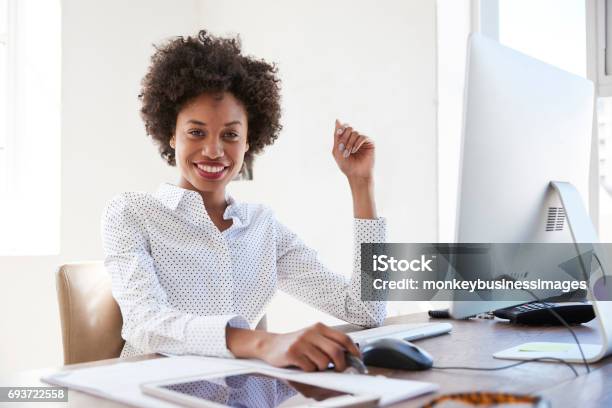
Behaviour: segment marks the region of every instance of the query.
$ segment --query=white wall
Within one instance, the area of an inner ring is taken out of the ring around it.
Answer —
[[[382,3],[359,1],[273,1],[245,2],[137,0],[125,1],[63,0],[61,255],[44,257],[0,257],[1,316],[0,375],[17,370],[61,364],[61,344],[54,278],[55,267],[62,262],[103,257],[98,225],[103,205],[117,192],[128,190],[154,190],[161,181],[176,181],[175,169],[166,167],[145,135],[138,113],[139,82],[146,69],[153,43],[172,35],[195,33],[199,26],[220,34],[230,31],[242,33],[245,51],[279,63],[283,84],[284,130],[277,143],[256,162],[254,182],[239,182],[231,188],[238,199],[271,204],[280,218],[316,249],[332,269],[347,273],[351,262],[351,208],[349,191],[330,154],[333,121],[338,116],[374,138],[378,145],[377,168],[377,194],[380,214],[389,218],[391,240],[399,242],[434,242],[437,236],[436,92],[436,21],[434,0],[389,1]],[[293,329],[321,317],[292,302],[288,314],[278,310],[289,300],[279,298],[270,313],[271,327],[281,330]],[[397,311],[399,305],[391,305],[390,310]]]
[[[434,242],[437,238],[436,48],[436,3],[430,0],[397,0],[381,3],[359,0],[291,2],[276,0],[249,2],[236,0],[224,1],[205,0],[199,4],[204,27],[218,35],[240,33],[245,52],[278,63],[283,84],[283,132],[276,144],[257,160],[254,182],[237,184],[231,189],[242,199],[270,204],[284,222],[318,250],[323,260],[335,271],[350,274],[352,243],[352,209],[349,189],[330,155],[334,119],[338,117],[374,138],[377,144],[377,193],[379,213],[388,218],[391,242]],[[312,312],[286,296],[279,295],[268,313],[271,329],[290,330],[317,319],[332,323],[336,320]],[[417,310],[414,304],[390,303],[390,313]]]

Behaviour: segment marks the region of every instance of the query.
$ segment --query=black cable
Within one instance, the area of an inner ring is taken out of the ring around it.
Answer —
[[[570,368],[576,377],[579,377],[578,373],[574,367],[568,362],[564,360],[559,358],[549,357],[545,357],[541,358],[536,358],[522,361],[508,365],[504,366],[494,367],[474,367],[452,366],[433,366],[432,369],[447,370],[465,370],[488,371],[492,371],[501,370],[518,366],[528,363],[532,362],[547,361],[557,361],[563,363]]]
[[[563,317],[561,316],[554,310],[552,305],[543,301],[536,295],[530,290],[526,288],[521,288],[528,293],[538,302],[543,304],[547,306],[546,309],[558,320],[564,325],[571,334],[574,340],[577,345],[581,355],[582,360],[588,374],[591,371],[587,361],[586,360],[583,350],[578,338],[573,330]],[[508,279],[514,281],[516,280],[512,277],[507,275],[503,275],[498,278],[503,279]]]
[[[447,370],[465,370],[488,371],[493,371],[506,369],[516,367],[530,362],[547,361],[557,361],[562,363],[569,367],[577,378],[578,374],[575,368],[568,362],[560,358],[548,357],[543,358],[536,358],[522,361],[505,366],[493,367],[479,367],[445,366],[433,366],[432,369]],[[590,373],[590,367],[586,359],[581,345],[577,336],[569,324],[554,310],[552,305],[542,300],[530,290],[525,288],[521,288],[530,294],[536,301],[545,305],[547,310],[568,329],[579,349],[583,363],[586,369],[587,373]],[[604,285],[605,283],[605,272],[602,264],[597,255],[594,252],[593,254],[604,276]],[[509,276],[502,276],[499,278],[509,278],[512,280],[516,280]]]
[[[547,306],[546,309],[554,316],[566,327],[573,337],[579,349],[583,363],[588,374],[591,371],[588,363],[586,359],[581,345],[577,336],[569,324],[565,320],[565,319],[556,312],[553,308],[554,306],[550,304],[539,299],[539,297],[534,294],[530,289],[522,288],[527,292],[539,302]]]
[[[599,258],[595,252],[593,252],[593,255],[595,259],[596,259],[600,269],[601,269],[604,283],[604,286],[606,286],[606,274],[602,264]]]

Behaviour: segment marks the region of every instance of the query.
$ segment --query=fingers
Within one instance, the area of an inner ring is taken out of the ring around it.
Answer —
[[[338,139],[338,149],[340,153],[341,154],[346,158],[350,154],[350,150],[347,149],[347,143],[353,131],[353,127],[348,126],[340,129],[344,129],[343,130]]]
[[[343,371],[347,368],[346,355],[346,351],[360,358],[360,352],[349,336],[337,330],[331,328],[321,323],[317,323],[302,331],[291,334],[294,338],[285,353],[286,358],[284,364],[291,364],[297,366],[305,371],[327,370],[330,362],[334,364],[336,371]]]
[[[329,327],[319,322],[312,327],[319,336],[311,341],[315,341],[318,347],[322,348],[337,367],[339,365],[343,370],[346,366],[344,354],[345,350],[357,357],[361,357],[360,350],[347,334]]]
[[[327,369],[330,361],[332,361],[323,349],[319,345],[320,341],[309,341],[295,348],[295,350],[291,352],[290,363],[300,368],[305,371],[311,372],[312,371],[323,371]]]
[[[335,367],[335,370],[340,372],[345,371],[346,367],[345,348],[341,345],[335,341],[331,340],[327,338],[320,334],[317,342],[317,346],[324,352],[327,358],[332,361]]]
[[[370,139],[363,135],[360,135],[358,139],[355,142],[354,146],[352,150],[352,154],[356,153],[368,140]]]
[[[351,129],[350,133],[347,137],[345,144],[345,149],[343,153],[343,158],[348,158],[350,154],[354,153],[353,149],[355,145],[356,140],[360,137],[359,133],[356,131]]]
[[[323,371],[327,369],[330,359],[328,355],[325,354],[319,344],[315,345],[311,345],[305,349],[305,353],[306,357],[314,364],[319,371]]]
[[[298,367],[304,371],[309,372],[315,371],[317,370],[317,366],[305,355],[300,355],[296,356],[293,364]]]
[[[357,357],[361,356],[359,349],[352,340],[347,334],[331,328],[325,325],[321,324],[322,328],[321,329],[324,336],[334,341],[340,345],[346,350]]]
[[[343,131],[344,125],[343,126],[337,118],[335,121],[335,134],[334,132],[335,137],[339,136]]]
[[[337,118],[335,123],[334,140],[334,150],[338,149],[339,146],[341,142],[341,137],[345,129],[348,125],[344,124],[341,124]],[[341,149],[340,151],[341,153],[344,149],[345,145],[342,143]]]
[[[338,129],[343,131],[338,138],[338,149],[341,155],[346,159],[351,153],[352,146],[351,141],[355,142],[354,141],[357,136],[358,136],[358,132],[354,131],[352,127],[349,126]]]
[[[334,147],[344,158],[348,158],[352,154],[357,153],[361,147],[368,139],[365,135],[362,135],[347,124],[341,124],[336,118],[335,127],[335,136]]]
[[[318,356],[311,350],[315,348],[306,338],[306,334],[301,334],[295,342],[288,347],[287,354],[287,359],[285,364],[290,365],[294,365],[307,372],[316,371],[318,367],[317,358],[320,360],[322,356]]]

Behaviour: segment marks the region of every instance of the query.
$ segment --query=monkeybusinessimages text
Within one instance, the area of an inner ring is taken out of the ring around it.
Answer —
[[[374,290],[456,290],[473,292],[484,290],[555,290],[565,292],[588,289],[586,281],[550,280],[537,279],[531,280],[513,280],[504,278],[500,279],[484,280],[479,278],[474,280],[451,279],[445,280],[415,278],[414,277],[390,280],[382,278],[373,278],[372,283]],[[411,259],[397,259],[392,256],[384,255],[373,255],[372,272],[434,272],[434,258],[423,255],[419,258]]]

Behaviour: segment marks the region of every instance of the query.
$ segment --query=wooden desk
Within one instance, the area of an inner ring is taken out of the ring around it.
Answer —
[[[574,365],[581,377],[576,378],[569,368],[563,364],[542,362],[528,363],[518,367],[498,371],[432,370],[421,372],[413,372],[372,368],[371,373],[435,383],[441,385],[440,393],[447,393],[471,391],[497,391],[538,394],[550,399],[554,407],[599,407],[612,406],[612,358],[591,365],[592,373],[587,375],[582,364]],[[560,327],[541,328],[517,327],[495,320],[472,319],[468,321],[452,321],[453,333],[415,342],[432,354],[437,366],[463,366],[490,367],[506,365],[513,361],[493,359],[492,353],[527,341],[574,341],[567,329]],[[47,385],[38,380],[41,376],[57,370],[57,369],[33,370],[0,379],[0,386],[34,386]],[[76,391],[69,391],[69,402],[71,407],[82,407],[99,406],[105,408],[125,407],[125,405],[95,397]],[[592,322],[575,329],[580,341],[586,343],[599,341],[596,325]],[[425,313],[389,318],[386,323],[405,323],[430,321]],[[420,407],[436,395],[430,394],[395,405],[399,407]],[[102,361],[62,367],[61,369],[71,369],[117,363],[119,359]],[[159,358],[156,354],[129,359],[132,360]],[[53,405],[48,402],[45,407],[66,406],[66,403]],[[344,330],[351,330],[351,325],[338,327]],[[19,404],[12,404],[10,408],[18,408]]]

